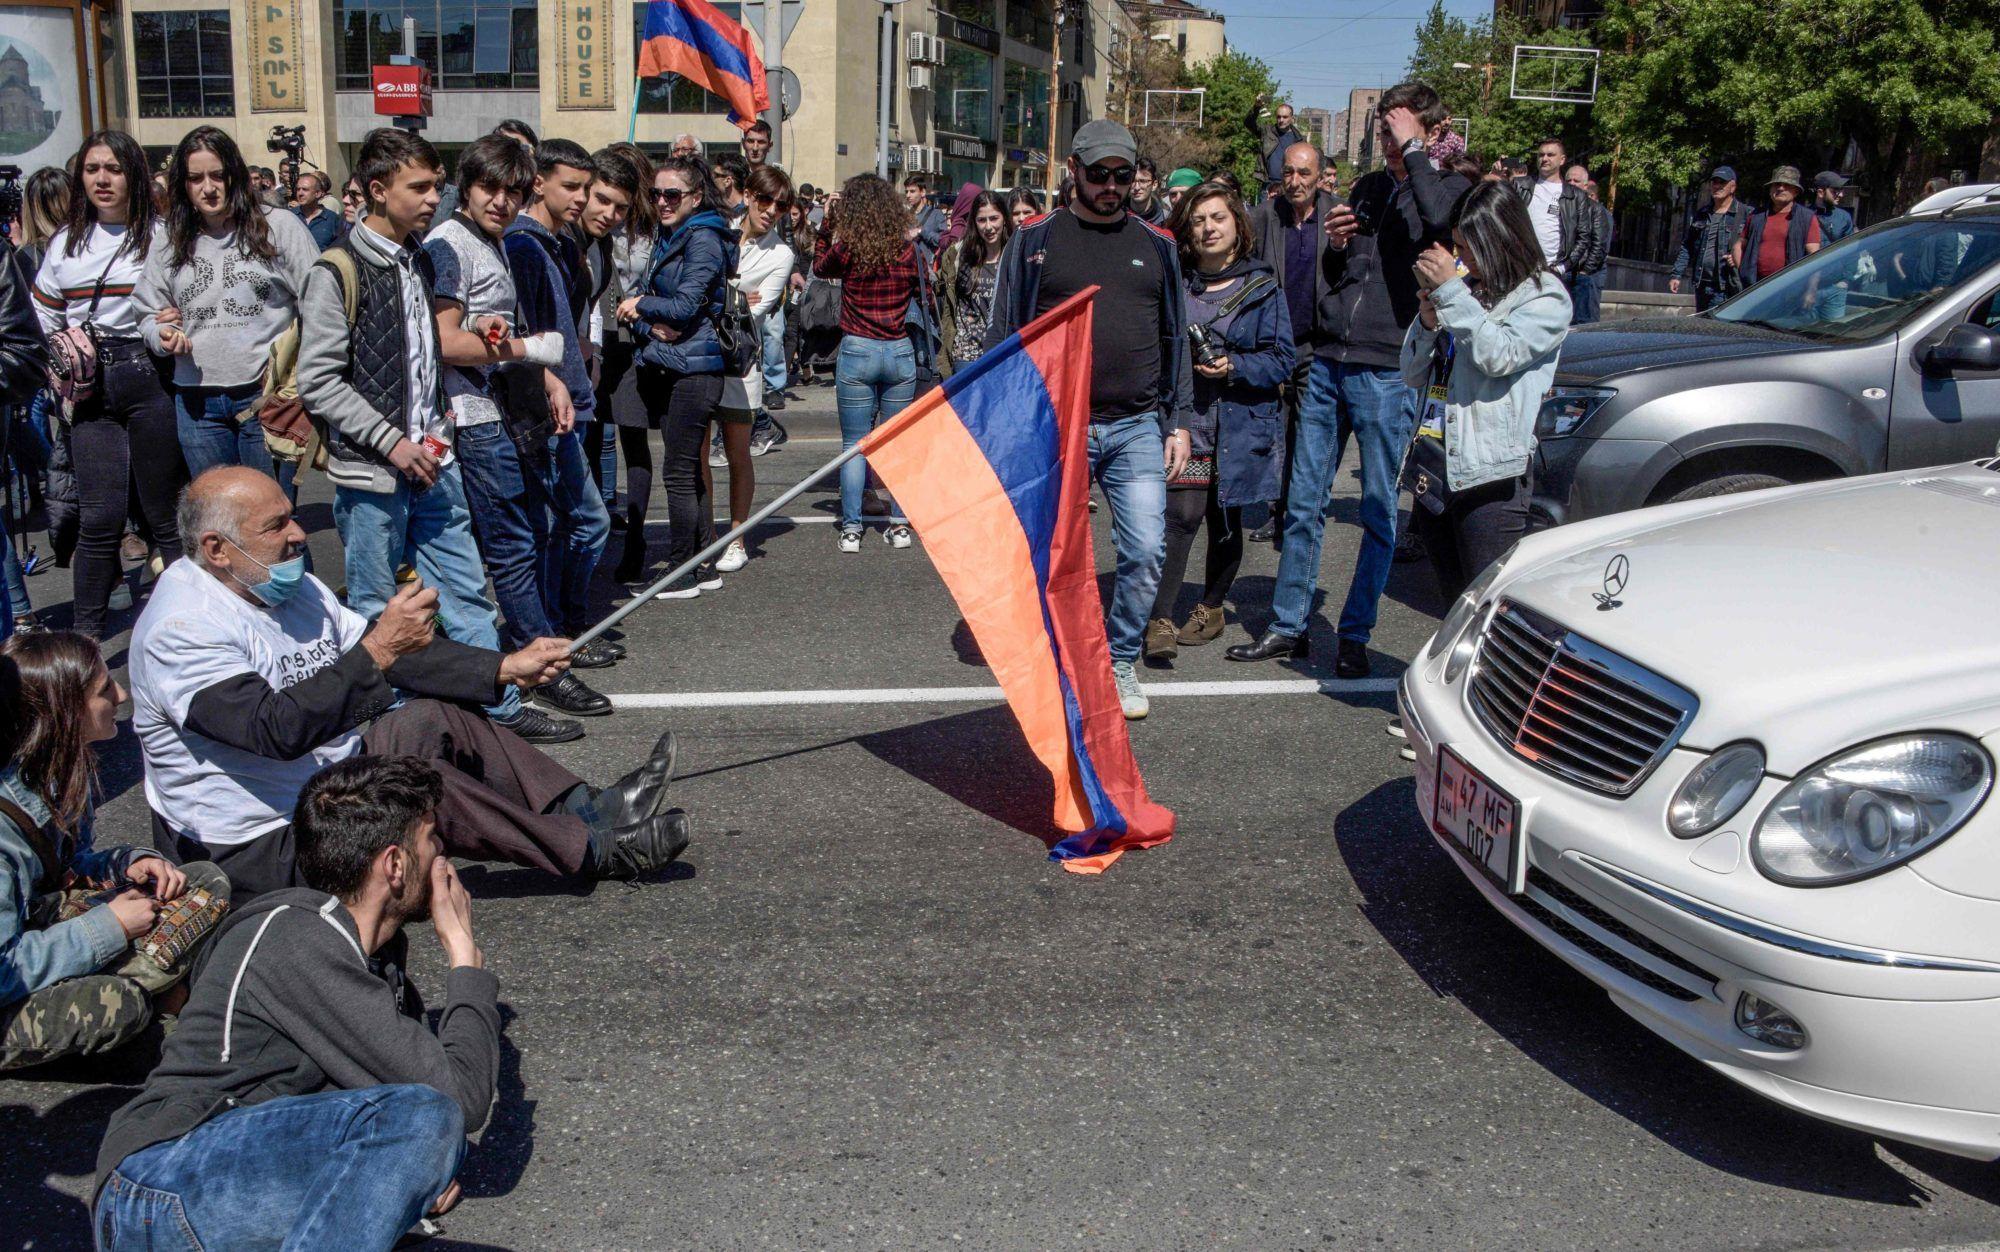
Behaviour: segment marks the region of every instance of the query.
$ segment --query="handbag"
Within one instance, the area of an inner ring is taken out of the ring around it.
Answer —
[[[1448,506],[1451,493],[1447,473],[1445,421],[1446,386],[1455,350],[1450,331],[1439,335],[1434,349],[1427,390],[1421,398],[1418,430],[1404,458],[1403,486],[1410,491],[1414,500],[1431,515],[1442,515]]]
[[[712,321],[725,364],[724,377],[743,377],[758,359],[761,349],[745,295],[725,278],[721,310]]]
[[[115,251],[96,283],[91,301],[82,324],[63,327],[47,337],[47,374],[51,389],[57,397],[60,416],[66,421],[71,420],[77,408],[97,396],[101,385],[99,365],[100,343],[92,321],[101,301],[110,270],[117,262],[120,252]]]

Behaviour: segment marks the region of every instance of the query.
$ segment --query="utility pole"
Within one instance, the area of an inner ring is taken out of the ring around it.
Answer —
[[[890,119],[897,64],[894,43],[894,9],[904,0],[883,0],[880,21],[880,47],[879,52],[881,71],[878,93],[878,146],[876,173],[886,181],[890,177],[889,154]]]
[[[1066,19],[1066,0],[1052,0],[1054,13],[1052,48],[1052,65],[1047,118],[1048,132],[1048,161],[1046,186],[1051,195],[1051,204],[1058,185],[1059,103],[1061,96],[1061,72],[1062,66],[1061,47]],[[1126,109],[1129,117],[1129,95]]]
[[[782,166],[783,107],[781,101],[781,73],[783,65],[783,0],[765,0],[763,8],[763,25],[762,36],[769,103],[764,117],[771,128],[771,145],[767,157],[768,164]]]

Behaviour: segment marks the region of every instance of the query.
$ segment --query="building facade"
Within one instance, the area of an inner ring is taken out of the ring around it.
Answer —
[[[1295,107],[1295,119],[1300,130],[1323,155],[1328,155],[1333,145],[1334,115],[1331,111],[1318,107]]]
[[[1121,0],[1120,8],[1135,30],[1144,32],[1147,38],[1172,47],[1188,66],[1203,65],[1221,56],[1227,49],[1225,19],[1221,14],[1181,0]]]
[[[1343,155],[1359,169],[1366,170],[1373,167],[1380,159],[1376,131],[1376,113],[1384,88],[1352,88],[1345,114],[1346,121],[1342,138]]]
[[[404,17],[415,18],[418,59],[432,70],[433,112],[423,131],[448,159],[505,117],[523,120],[543,135],[568,137],[592,149],[630,136],[651,152],[687,131],[712,153],[735,149],[740,135],[721,100],[683,78],[634,79],[645,8],[641,0],[99,0],[92,10],[112,13],[102,57],[105,123],[130,130],[152,156],[163,156],[191,126],[207,122],[231,132],[253,164],[279,164],[266,145],[274,126],[304,126],[307,159],[341,179],[367,131],[389,122],[374,112],[370,70],[401,51]],[[783,124],[781,162],[797,180],[824,186],[877,167],[878,85],[886,74],[891,84],[889,162],[892,172],[924,171],[941,184],[1048,185],[1051,139],[1062,153],[1077,126],[1103,113],[1108,73],[1099,21],[1088,3],[1070,7],[1058,24],[1054,0],[921,0],[889,7],[871,0],[816,0],[801,7],[784,46],[784,63],[799,81],[798,107]],[[762,36],[762,11],[725,0],[716,6]],[[881,19],[891,15],[892,55],[881,55]]]

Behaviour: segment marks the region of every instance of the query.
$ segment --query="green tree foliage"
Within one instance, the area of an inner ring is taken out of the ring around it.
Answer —
[[[1629,191],[1653,192],[1694,183],[1715,159],[1734,160],[1748,183],[1779,162],[1813,169],[1839,162],[1852,140],[1863,156],[1862,187],[1875,216],[1913,200],[1923,179],[1946,159],[1973,149],[2000,112],[2000,50],[1995,50],[2000,0],[1613,0],[1595,33],[1607,48],[1596,126],[1619,143],[1619,186]]]
[[[1467,135],[1469,151],[1487,165],[1502,155],[1527,159],[1538,140],[1550,135],[1561,137],[1571,154],[1596,168],[1608,165],[1608,149],[1601,151],[1592,126],[1592,110],[1586,106],[1518,100],[1511,97],[1511,73],[1515,45],[1589,46],[1585,33],[1561,29],[1530,33],[1516,16],[1485,14],[1470,22],[1447,13],[1441,0],[1436,0],[1420,25],[1406,76],[1427,82],[1437,89],[1454,115],[1456,129]]]

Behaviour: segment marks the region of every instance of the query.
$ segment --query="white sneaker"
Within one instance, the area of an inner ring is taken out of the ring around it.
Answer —
[[[885,541],[892,549],[906,549],[912,545],[912,532],[907,525],[897,524],[889,527],[884,534]]]
[[[858,554],[861,549],[861,532],[857,530],[843,530],[838,537],[837,544],[839,552],[846,554]]]
[[[1407,734],[1400,717],[1392,717],[1385,728],[1387,735],[1401,739],[1407,739]]]
[[[716,562],[715,569],[723,573],[734,573],[744,568],[748,561],[747,549],[741,540],[735,540],[730,543]]]
[[[699,567],[694,572],[694,576],[698,590],[706,592],[722,589],[723,581],[718,572],[718,566],[712,564]]]
[[[1143,691],[1135,670],[1134,661],[1112,661],[1112,670],[1123,713],[1127,720],[1140,720],[1147,716],[1150,708],[1149,699]]]
[[[131,608],[133,604],[133,597],[132,592],[127,582],[122,578],[115,582],[109,596],[108,609],[121,612]]]

